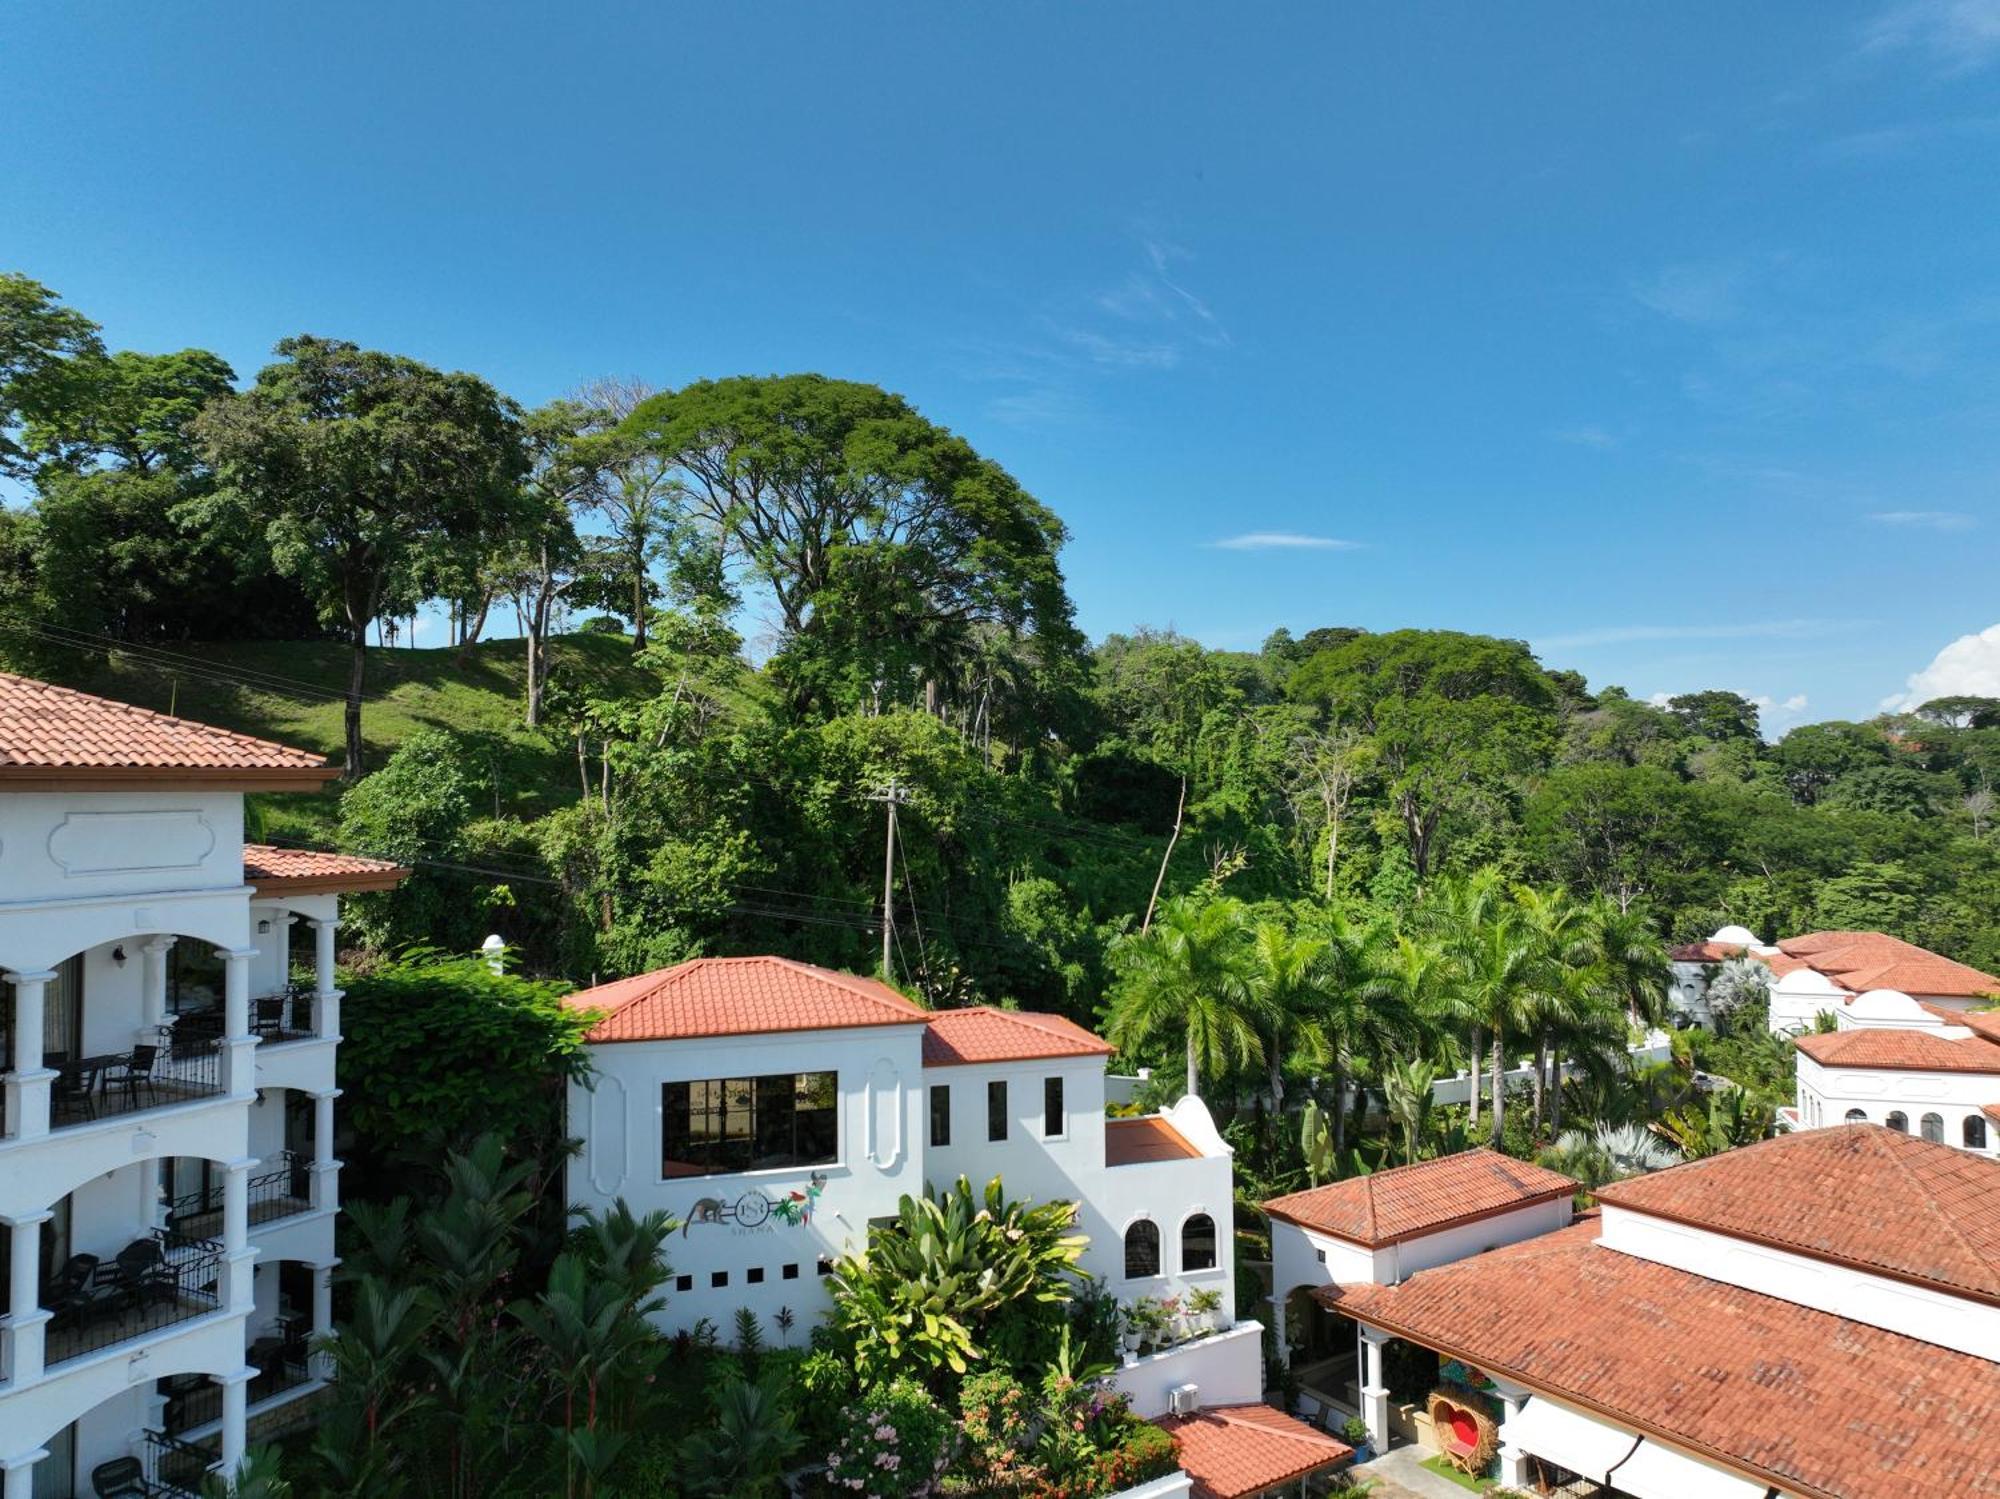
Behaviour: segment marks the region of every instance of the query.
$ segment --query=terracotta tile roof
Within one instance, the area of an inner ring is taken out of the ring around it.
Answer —
[[[1670,948],[1669,953],[1670,960],[1685,962],[1720,962],[1745,955],[1747,949],[1740,944],[1718,943],[1712,940],[1705,940]]]
[[[930,1012],[923,1044],[923,1066],[932,1067],[1038,1059],[1110,1055],[1115,1048],[1089,1031],[1060,1016],[1045,1013],[1003,1010],[986,1005]]]
[[[1632,1429],[1710,1458],[1789,1492],[1833,1499],[1996,1499],[2000,1479],[1990,1435],[2000,1424],[2000,1364],[1598,1246],[1598,1223],[1588,1223],[1415,1274],[1396,1288],[1354,1284],[1315,1291],[1325,1306]]]
[[[1834,931],[1781,939],[1778,945],[1783,953],[1802,960],[1856,994],[1885,987],[1913,995],[1925,994],[1972,997],[2000,992],[2000,979],[1885,933]]]
[[[1990,1103],[1981,1106],[1981,1112],[1996,1122],[2000,1122],[2000,1103]]]
[[[1988,1041],[2000,1042],[2000,1011],[1983,1010],[1965,1011],[1948,1010],[1942,1007],[1930,1006],[1931,1011],[1947,1023],[1966,1027]]]
[[[1242,1499],[1309,1476],[1351,1457],[1352,1447],[1266,1404],[1209,1407],[1190,1417],[1163,1417],[1156,1423],[1173,1436],[1180,1465],[1192,1480],[1195,1499]]]
[[[0,671],[0,784],[12,789],[111,781],[147,784],[196,781],[218,785],[279,783],[313,789],[339,773],[320,755]]]
[[[1199,1158],[1201,1152],[1167,1121],[1155,1115],[1136,1118],[1107,1118],[1105,1122],[1105,1158],[1107,1166],[1119,1166],[1171,1159]]]
[[[1350,1179],[1274,1199],[1262,1205],[1269,1216],[1374,1248],[1503,1211],[1572,1194],[1577,1188],[1572,1180],[1537,1165],[1516,1160],[1484,1147]]]
[[[1796,1048],[1822,1065],[1872,1069],[2000,1074],[2000,1046],[1976,1036],[1954,1040],[1938,1035],[1934,1030],[1896,1027],[1867,1027],[1840,1031],[1799,1035],[1795,1040]]]
[[[1609,1207],[1639,1212],[1867,1270],[1964,1296],[2000,1303],[2000,1162],[1879,1126],[1859,1124],[1797,1132],[1603,1187],[1596,1195]]]
[[[411,871],[390,861],[312,850],[288,849],[246,843],[243,850],[245,880],[261,892],[336,893],[390,889],[408,877]]]
[[[594,1042],[621,1042],[922,1023],[929,1014],[880,982],[772,956],[700,959],[571,994],[563,1001],[568,1007],[606,1012],[585,1038]]]

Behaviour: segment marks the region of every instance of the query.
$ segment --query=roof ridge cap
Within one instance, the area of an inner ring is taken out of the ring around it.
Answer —
[[[884,1009],[903,1013],[903,1006],[917,1011],[917,1019],[926,1018],[935,1012],[899,994],[881,980],[875,980],[776,954],[754,955],[764,961],[780,964],[823,982],[831,983],[853,995]]]
[[[1971,1259],[1974,1265],[1989,1265],[1989,1258],[1967,1239],[1955,1216],[1942,1210],[1932,1190],[1914,1169],[1914,1156],[1906,1159],[1901,1152],[1901,1147],[1890,1147],[1885,1139],[1873,1136],[1871,1131],[1872,1146],[1888,1159],[1893,1161],[1910,1186],[1920,1195],[1930,1218],[1935,1222],[1941,1221],[1952,1239]],[[1932,1277],[1924,1277],[1936,1284],[1947,1284]],[[1941,1146],[1945,1150],[1953,1147]]]

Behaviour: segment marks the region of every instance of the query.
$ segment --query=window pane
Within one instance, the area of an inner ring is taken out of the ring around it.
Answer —
[[[807,1074],[776,1074],[750,1078],[697,1080],[662,1084],[662,1178],[832,1163],[836,1158],[838,1137],[837,1074],[824,1072]]]
[[[1984,1149],[1987,1144],[1987,1132],[1985,1119],[1974,1115],[1966,1117],[1963,1123],[1962,1132],[1963,1143],[1967,1148]]]
[[[1007,1084],[1005,1080],[989,1081],[987,1093],[989,1141],[1004,1141],[1007,1137]]]
[[[1045,1106],[1044,1135],[1048,1137],[1061,1136],[1065,1131],[1063,1079],[1059,1077],[1045,1078]]]
[[[1216,1263],[1216,1231],[1213,1219],[1208,1214],[1194,1214],[1183,1224],[1181,1270],[1186,1271],[1214,1269]]]
[[[1141,1219],[1129,1227],[1125,1236],[1125,1274],[1127,1278],[1140,1278],[1156,1276],[1160,1273],[1160,1248],[1158,1227],[1149,1220]]]
[[[1908,1123],[1906,1115],[1900,1111],[1892,1111],[1885,1119],[1886,1126],[1899,1132],[1907,1133]]]
[[[950,1089],[948,1085],[933,1085],[929,1092],[930,1115],[930,1146],[935,1147],[945,1147],[950,1145]]]
[[[1943,1143],[1944,1125],[1942,1117],[1935,1113],[1927,1113],[1922,1118],[1920,1126],[1922,1140],[1934,1143]]]

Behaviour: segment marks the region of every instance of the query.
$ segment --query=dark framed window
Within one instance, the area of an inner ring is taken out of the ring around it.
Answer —
[[[948,1085],[932,1085],[929,1090],[929,1145],[934,1148],[949,1147],[951,1140],[950,1089]]]
[[[1844,1121],[1849,1124],[1867,1122],[1867,1113],[1863,1110],[1856,1107],[1845,1112]]]
[[[1884,1122],[1887,1127],[1902,1133],[1908,1133],[1908,1123],[1906,1115],[1901,1111],[1892,1111],[1886,1117]]]
[[[782,1279],[788,1281],[797,1279],[799,1274],[799,1266],[795,1263],[787,1263],[782,1268]]]
[[[1920,1123],[1921,1138],[1927,1142],[1943,1144],[1944,1135],[1944,1122],[1941,1115],[1934,1112],[1922,1115]]]
[[[175,941],[168,954],[167,985],[167,1005],[169,1012],[177,1015],[222,1009],[224,1002],[226,964],[218,951],[210,945],[190,939]]]
[[[716,1288],[722,1288],[727,1287],[729,1280],[729,1271],[716,1271],[711,1273],[711,1287]]]
[[[1962,1122],[1962,1142],[1966,1148],[1983,1150],[1987,1147],[1988,1133],[1985,1119],[1977,1115],[1968,1115]]]
[[[680,1293],[692,1292],[694,1286],[694,1277],[690,1274],[681,1274],[676,1277],[676,1291]]]
[[[1209,1214],[1197,1213],[1187,1218],[1182,1227],[1181,1272],[1214,1269],[1217,1263],[1217,1240],[1215,1222]]]
[[[1139,1219],[1126,1230],[1124,1241],[1125,1276],[1129,1279],[1153,1277],[1160,1275],[1160,1237],[1157,1225],[1148,1219]]]
[[[746,1272],[746,1279],[749,1284],[760,1284],[764,1282],[765,1272],[762,1267],[751,1267]]]
[[[829,1164],[837,1160],[837,1075],[831,1071],[667,1083],[663,1085],[662,1177],[671,1178]]]
[[[833,1262],[831,1258],[821,1256],[816,1262],[816,1274],[822,1277],[830,1275],[833,1269]]]
[[[1060,1137],[1066,1132],[1063,1079],[1058,1076],[1046,1078],[1044,1082],[1044,1138]]]
[[[994,1142],[1003,1141],[1007,1139],[1008,1092],[1006,1080],[993,1080],[987,1086],[988,1139]]]

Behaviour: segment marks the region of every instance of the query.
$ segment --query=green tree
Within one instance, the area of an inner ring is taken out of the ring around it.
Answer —
[[[70,402],[78,368],[103,355],[98,325],[74,309],[63,306],[55,291],[20,273],[0,272],[0,474],[27,478],[36,466],[36,455],[18,440],[19,428],[33,426]]]
[[[192,525],[246,525],[262,535],[280,572],[300,580],[325,619],[344,629],[351,651],[345,718],[345,774],[355,780],[363,771],[362,713],[368,625],[380,616],[411,612],[420,601],[420,581],[445,549],[479,535],[498,536],[514,521],[519,505],[518,482],[527,468],[517,409],[476,375],[441,372],[405,357],[363,350],[351,343],[302,335],[281,341],[250,391],[210,402],[193,425],[197,445],[218,476],[218,491],[186,507]]]
[[[1265,1054],[1259,1031],[1265,1019],[1250,980],[1245,943],[1245,915],[1240,903],[1224,898],[1178,895],[1163,904],[1150,931],[1119,938],[1109,954],[1115,977],[1108,1008],[1107,1038],[1122,1051],[1133,1052],[1159,1036],[1179,1033],[1185,1046],[1187,1093],[1198,1094],[1201,1068],[1215,1075],[1261,1062]]]

